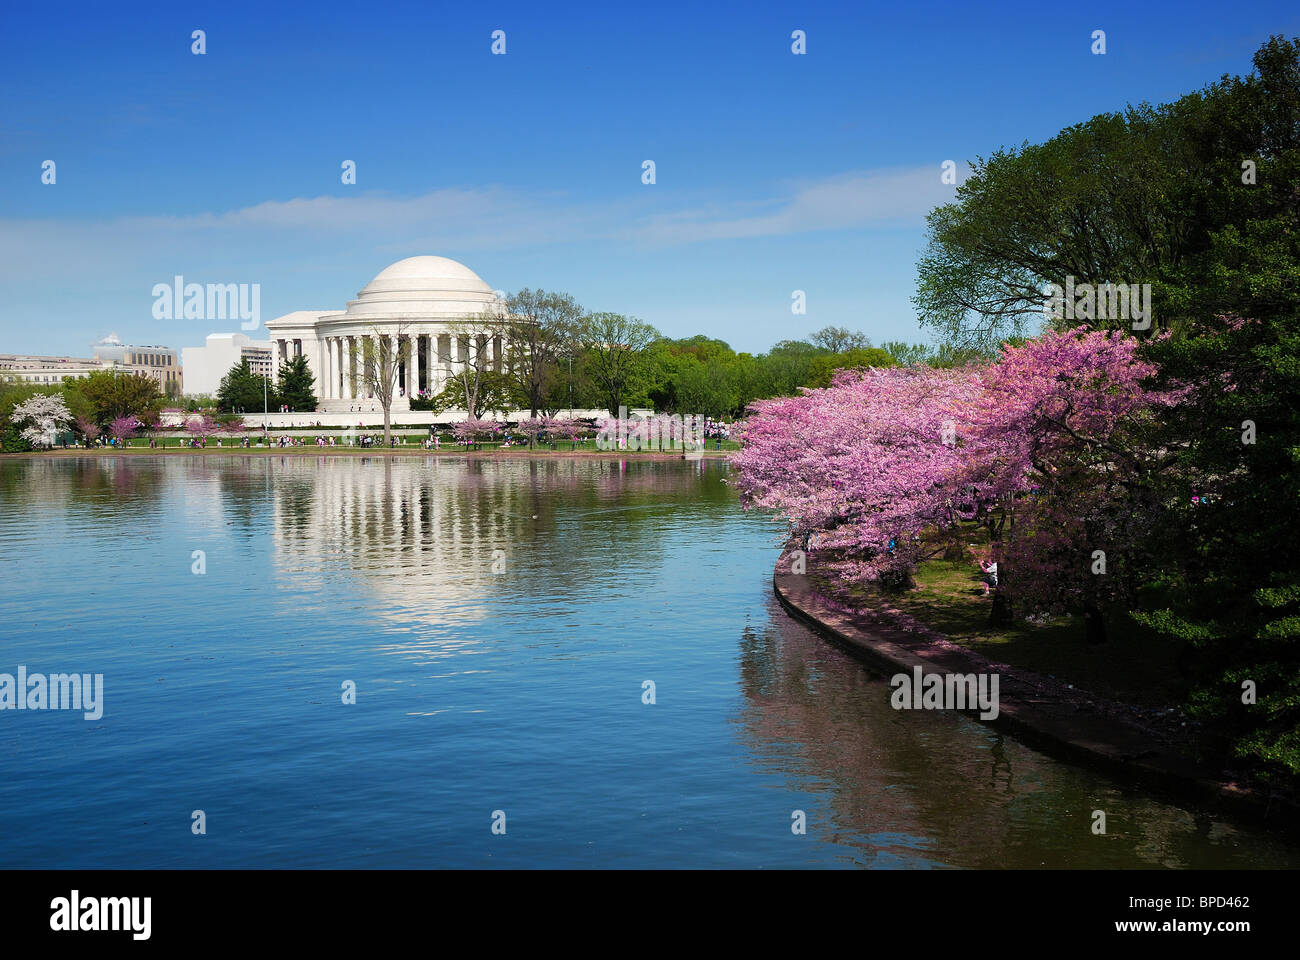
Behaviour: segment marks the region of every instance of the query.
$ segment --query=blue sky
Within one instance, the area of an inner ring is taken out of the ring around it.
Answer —
[[[260,283],[263,320],[297,309],[341,309],[384,265],[406,256],[432,253],[463,261],[495,288],[541,287],[572,292],[585,307],[638,315],[672,337],[706,333],[753,353],[831,323],[865,331],[875,339],[927,340],[910,303],[927,211],[954,193],[939,180],[943,160],[966,161],[1133,102],[1169,100],[1229,73],[1248,73],[1252,52],[1272,33],[1300,35],[1300,9],[1294,3],[1004,4],[546,4],[322,3],[294,8],[262,3],[9,5],[0,32],[0,352],[87,354],[90,342],[112,329],[129,342],[189,346],[231,323],[154,319],[151,287],[180,273],[191,283]],[[339,182],[344,159],[357,163],[357,185]],[[1089,52],[1094,29],[1106,30],[1107,54]],[[206,30],[207,54],[190,53],[194,29]],[[795,28],[807,33],[807,55],[790,53]],[[793,290],[806,291],[807,315],[791,314]],[[506,56],[491,55],[491,33],[506,32]],[[40,183],[44,160],[56,161],[57,183]],[[656,184],[640,182],[646,159],[656,162]]]

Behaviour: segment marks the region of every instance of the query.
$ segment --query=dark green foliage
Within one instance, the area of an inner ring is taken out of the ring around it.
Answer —
[[[266,408],[272,410],[276,409],[280,402],[274,386],[267,378],[253,374],[246,360],[240,360],[222,379],[216,397],[218,408],[225,412],[259,412]]]
[[[317,410],[317,399],[313,391],[314,377],[304,356],[297,356],[281,364],[278,374],[278,381],[275,400],[277,409],[281,405],[288,405],[291,412],[304,412]]]
[[[1007,336],[1035,333],[1043,324],[1043,286],[1049,283],[1151,283],[1155,329],[1183,330],[1192,321],[1223,312],[1260,317],[1300,298],[1300,266],[1293,257],[1300,200],[1300,43],[1275,37],[1257,52],[1252,76],[1228,78],[1170,104],[1130,106],[1122,113],[1100,115],[1063,131],[1045,143],[999,151],[978,163],[952,203],[938,208],[929,216],[929,247],[920,265],[916,303],[923,320],[953,345],[986,349]],[[1087,322],[1096,328],[1126,325],[1110,317]]]
[[[1171,467],[1156,478],[1158,497],[1168,505],[1160,528],[1168,564],[1163,574],[1179,586],[1145,622],[1164,634],[1186,641],[1195,651],[1192,668],[1196,714],[1222,728],[1236,755],[1300,775],[1300,747],[1295,734],[1300,722],[1300,553],[1295,549],[1296,511],[1300,504],[1300,314],[1294,307],[1271,318],[1218,320],[1192,327],[1188,336],[1151,343],[1145,352],[1160,364],[1162,381],[1199,383],[1186,401],[1163,422],[1155,442],[1176,453]],[[1258,692],[1258,704],[1242,704],[1242,682],[1253,679]]]
[[[1134,596],[1135,642],[1181,643],[1190,710],[1224,754],[1264,776],[1300,776],[1300,552],[1295,548],[1300,497],[1300,68],[1300,41],[1274,37],[1256,53],[1252,75],[1224,79],[1167,105],[1137,105],[1072,126],[1045,143],[998,152],[978,164],[955,200],[930,214],[930,245],[920,266],[916,304],[950,349],[942,363],[992,351],[999,340],[1034,332],[1044,324],[1042,287],[1048,283],[1151,283],[1153,314],[1143,353],[1157,367],[1159,387],[1188,386],[1187,400],[1153,425],[1145,441],[1162,464],[1125,492],[1133,517],[1154,517],[1128,559],[1141,583]],[[1058,326],[1131,329],[1129,320],[1052,320]],[[906,347],[885,345],[895,359],[912,360]],[[1257,690],[1258,703],[1242,703],[1247,681]]]

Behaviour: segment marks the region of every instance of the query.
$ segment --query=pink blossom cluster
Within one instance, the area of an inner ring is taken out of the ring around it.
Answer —
[[[1141,472],[1152,454],[1134,440],[1139,422],[1180,399],[1181,392],[1156,393],[1143,385],[1154,369],[1136,356],[1137,341],[1120,333],[1079,330],[1050,334],[1004,351],[996,362],[953,370],[918,367],[839,371],[828,388],[804,390],[801,396],[756,402],[741,436],[743,447],[732,459],[743,504],[776,511],[813,550],[832,548],[849,562],[840,565],[842,577],[872,579],[916,563],[924,534],[971,518],[1018,517],[1005,532],[1010,539],[1018,528],[1035,548],[1019,558],[1037,574],[1056,570],[1059,563],[1078,565],[1079,539],[1104,527],[1092,522],[1106,511],[1105,498],[1114,496],[1114,478]]]
[[[472,418],[456,424],[453,430],[453,435],[459,441],[467,444],[476,440],[491,438],[499,432],[500,426],[496,421],[476,418]]]

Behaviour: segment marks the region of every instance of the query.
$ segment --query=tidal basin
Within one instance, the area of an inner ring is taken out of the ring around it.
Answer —
[[[103,674],[101,717],[56,710],[0,711],[0,866],[31,868],[236,867],[1295,867],[1300,861],[1293,843],[1044,755],[962,714],[891,709],[889,682],[787,617],[771,593],[780,528],[765,516],[740,510],[723,461],[263,456],[7,458],[0,462],[0,672]],[[1092,810],[1107,810],[1107,836],[1090,833]],[[804,811],[807,834],[792,833],[793,812]],[[192,832],[193,812],[203,811],[206,833]]]

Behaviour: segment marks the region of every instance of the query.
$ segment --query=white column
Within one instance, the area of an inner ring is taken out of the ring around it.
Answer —
[[[362,343],[362,336],[356,336],[352,337],[353,367],[356,374],[353,391],[354,399],[360,400],[364,399],[365,390],[364,363],[365,352]]]
[[[354,364],[356,371],[356,377],[354,393],[357,400],[366,400],[365,358],[366,350],[363,344],[364,336],[358,336],[353,338],[353,348],[355,355]]]
[[[351,337],[341,337],[342,365],[342,393],[344,399],[354,400],[353,386],[351,378],[351,373],[354,360],[354,349]]]
[[[371,376],[378,379],[378,363],[381,356],[382,342],[383,337],[379,334],[373,334],[371,340],[373,345],[372,350],[372,355]],[[373,389],[367,389],[367,394],[372,394]],[[374,399],[372,395],[367,399]]]
[[[408,387],[407,391],[408,397],[418,396],[420,376],[420,335],[417,331],[411,338],[411,356],[408,373]]]
[[[370,377],[374,377],[374,362],[380,358],[380,338],[377,333],[369,333],[366,338],[370,343],[370,367],[365,366],[365,346],[361,347],[361,399],[374,399],[370,393]]]
[[[330,371],[330,389],[331,399],[338,399],[340,395],[339,388],[339,372],[341,368],[341,363],[338,348],[338,339],[332,336],[329,341],[330,357],[329,367]]]

